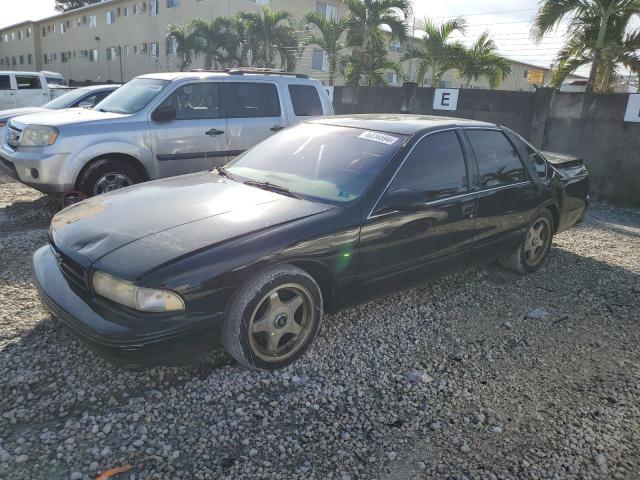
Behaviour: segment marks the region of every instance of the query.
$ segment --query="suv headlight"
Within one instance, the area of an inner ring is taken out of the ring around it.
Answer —
[[[163,312],[182,311],[186,308],[183,299],[177,294],[168,290],[144,288],[136,286],[132,283],[124,280],[119,279],[103,272],[95,271],[93,275],[93,287],[96,293],[110,300],[136,310],[144,312]]]
[[[58,137],[59,132],[57,128],[51,126],[29,125],[23,130],[20,141],[20,146],[33,147],[42,147],[54,144]]]

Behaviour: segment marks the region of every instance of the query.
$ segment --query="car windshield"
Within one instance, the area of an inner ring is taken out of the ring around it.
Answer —
[[[402,144],[406,141],[406,136],[346,127],[310,123],[299,125],[271,137],[243,154],[229,164],[225,170],[242,181],[260,182],[287,189],[295,194],[333,203],[341,203],[351,201],[359,197],[366,191]]]
[[[75,90],[70,91],[58,97],[43,105],[43,108],[52,109],[56,110],[59,109],[70,108],[80,99],[88,94],[90,90],[80,88]]]
[[[136,113],[141,110],[167,86],[172,82],[166,80],[138,78],[130,81],[121,87],[94,107],[95,110],[123,114],[131,114]]]

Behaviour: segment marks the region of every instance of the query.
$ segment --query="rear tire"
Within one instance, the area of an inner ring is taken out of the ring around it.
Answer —
[[[88,197],[94,196],[138,183],[142,181],[142,177],[136,168],[124,160],[113,158],[104,158],[90,163],[81,173],[77,182],[78,189]]]
[[[222,343],[229,354],[242,366],[255,369],[272,370],[282,368],[294,362],[307,350],[320,329],[322,318],[322,295],[319,286],[311,276],[301,269],[291,265],[285,264],[265,270],[248,281],[233,298],[227,312],[222,334]]]
[[[546,209],[544,209],[536,215],[531,223],[523,240],[516,250],[505,256],[499,259],[499,263],[505,268],[516,272],[525,274],[534,272],[539,269],[548,255],[552,241],[554,232],[554,222],[552,214]]]

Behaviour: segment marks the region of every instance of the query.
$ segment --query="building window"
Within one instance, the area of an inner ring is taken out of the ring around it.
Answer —
[[[177,49],[178,45],[176,39],[173,37],[168,37],[166,41],[166,54],[169,55],[176,55],[177,53]]]
[[[91,49],[89,52],[89,58],[91,62],[97,62],[98,60],[98,50],[96,49]]]
[[[256,3],[257,5],[270,7],[270,0],[247,0],[253,3]]]
[[[316,11],[325,15],[327,19],[331,19],[336,20],[338,19],[338,6],[322,2],[317,1],[316,4]]]
[[[33,59],[32,54],[28,54],[27,57],[27,61],[30,66],[33,62]]]
[[[114,47],[108,47],[106,50],[106,60],[109,61],[114,60],[116,57],[116,48]]]
[[[180,0],[167,0],[167,8],[169,9],[178,7],[180,4]]]
[[[6,44],[9,40],[9,38],[8,34],[4,34],[4,41]]]
[[[400,42],[394,41],[389,41],[388,46],[388,50],[391,52],[400,53],[402,49]]]
[[[89,19],[89,28],[91,29],[96,28],[97,24],[97,17],[94,15],[92,15],[88,17]]]
[[[127,45],[126,44],[123,48],[123,52],[124,56],[129,56],[130,52],[129,51],[129,46]]]
[[[19,58],[20,65],[24,65],[24,55],[20,55]]]
[[[127,17],[128,15],[128,7],[125,6],[124,8],[124,12],[123,13],[124,17]]]
[[[151,0],[150,3],[150,15],[153,16],[157,16],[158,14],[159,7],[158,0]]]
[[[21,40],[22,38],[22,30],[19,30],[18,33],[18,40]]]
[[[30,26],[28,29],[27,27],[26,33],[26,37],[29,38],[31,37],[31,33],[32,31]]]
[[[328,71],[327,65],[327,61],[326,56],[324,51],[318,48],[312,50],[312,69],[320,71]]]
[[[11,32],[11,40],[14,41],[16,40],[16,34],[15,32]]]
[[[106,22],[107,24],[111,24],[115,23],[115,15],[113,11],[110,11],[106,12]]]
[[[386,77],[387,83],[391,85],[395,85],[398,83],[397,80],[397,73],[395,72],[387,72]]]
[[[528,77],[529,72],[528,70],[524,70],[523,74],[523,78],[527,79]]]
[[[155,42],[153,43],[149,43],[149,49],[150,55],[152,58],[156,58],[158,57],[159,49],[159,43]]]

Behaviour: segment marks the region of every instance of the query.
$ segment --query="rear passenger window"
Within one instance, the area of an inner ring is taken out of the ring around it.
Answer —
[[[489,130],[467,130],[466,133],[472,146],[478,165],[481,188],[488,188],[500,186],[522,181],[526,179],[523,165],[516,151],[502,132]]]
[[[281,113],[279,97],[275,84],[264,83],[234,82],[225,84],[225,109],[227,118],[273,117],[279,117]]]
[[[16,76],[17,89],[41,89],[41,83],[39,77],[29,76]]]
[[[0,75],[0,90],[10,90],[11,88],[10,76],[6,75]]]
[[[390,186],[389,191],[405,189],[421,192],[424,196],[426,201],[432,201],[467,192],[468,188],[467,173],[463,153],[456,134],[453,130],[429,135],[418,143],[407,158]]]
[[[294,112],[296,116],[320,116],[323,114],[323,110],[320,98],[317,90],[315,87],[306,85],[289,85],[289,91],[293,106]]]
[[[215,119],[219,118],[219,84],[207,82],[196,83],[188,84],[179,88],[174,92],[163,102],[162,106],[171,106],[175,107],[177,114],[175,118],[177,120],[210,119]]]

